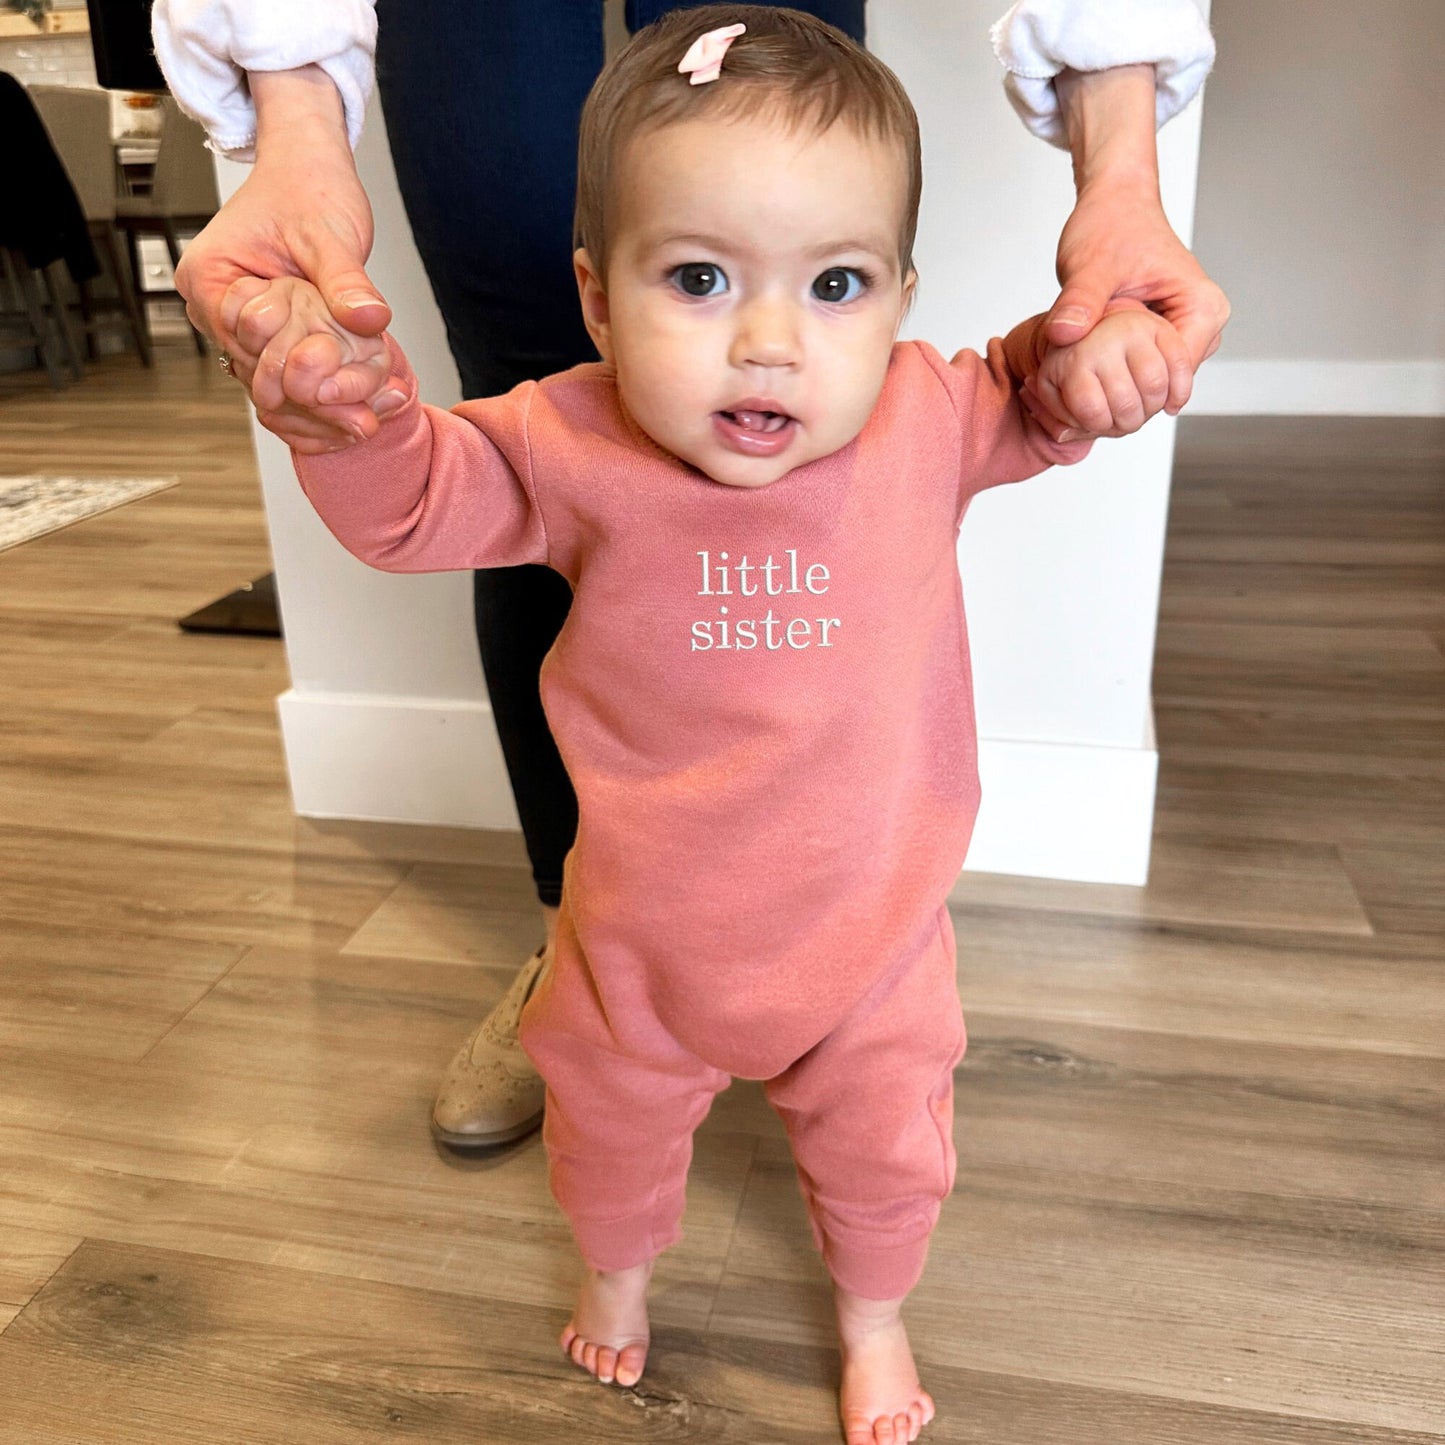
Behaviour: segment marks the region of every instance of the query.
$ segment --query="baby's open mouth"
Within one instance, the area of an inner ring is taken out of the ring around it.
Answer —
[[[790,419],[788,415],[772,411],[739,410],[735,411],[723,411],[721,414],[745,430],[766,433],[775,432],[784,426]]]
[[[714,412],[712,420],[715,437],[724,448],[746,457],[759,458],[776,457],[788,449],[799,430],[800,424],[796,418],[780,410],[774,398],[757,396],[744,398],[736,408]]]

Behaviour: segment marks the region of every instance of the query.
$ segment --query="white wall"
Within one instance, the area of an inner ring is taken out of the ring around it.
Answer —
[[[1194,409],[1221,412],[1445,414],[1445,82],[1445,5],[1439,0],[1311,0],[1216,0],[1212,17],[1218,52],[1203,129],[1196,246],[1200,259],[1230,294],[1234,309],[1224,348],[1201,376]]]
[[[1174,424],[1163,418],[1136,438],[1103,446],[1081,467],[987,495],[970,511],[961,546],[977,674],[985,803],[968,866],[976,869],[1141,883],[1147,867],[1156,763],[1149,707],[1149,684]],[[281,445],[258,431],[258,445],[294,685],[279,704],[297,806],[302,813],[507,827],[515,817],[488,714],[470,622],[470,580],[467,576],[401,577],[372,572],[342,553],[304,503]],[[918,255],[923,289],[909,329],[946,349],[976,345],[1053,301],[1052,252],[1072,198],[1068,157],[1030,138],[1008,107],[985,33],[999,0],[894,0],[871,7],[872,44],[909,85],[924,124],[926,182]],[[357,159],[377,211],[378,244],[369,271],[395,308],[397,334],[417,365],[428,400],[450,405],[458,393],[441,326],[403,220],[378,111],[374,111]],[[1192,222],[1199,111],[1197,104],[1162,137],[1167,208],[1186,239]]]

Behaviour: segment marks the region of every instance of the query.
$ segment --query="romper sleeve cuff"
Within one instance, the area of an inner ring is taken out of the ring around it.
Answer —
[[[1005,92],[1031,133],[1062,149],[1068,144],[1053,78],[1064,69],[1086,72],[1144,63],[1154,64],[1156,76],[1156,126],[1163,126],[1194,98],[1212,67],[1216,49],[1207,24],[1194,0],[1018,0],[990,29],[994,51],[1006,71]]]
[[[236,161],[255,159],[256,115],[247,80],[247,71],[282,71],[316,63],[334,81],[342,99],[350,145],[358,144],[374,80],[376,21],[372,0],[311,0],[299,6],[292,0],[155,0],[152,33],[158,62],[181,109],[206,128],[209,149]]]

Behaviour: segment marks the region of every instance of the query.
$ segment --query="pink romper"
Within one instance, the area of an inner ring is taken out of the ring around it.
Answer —
[[[864,431],[846,447],[757,490],[713,483],[641,434],[619,404],[614,372],[599,362],[461,405],[452,413],[411,399],[376,439],[336,455],[295,458],[304,491],[343,546],[368,564],[400,572],[548,564],[574,589],[573,608],[541,672],[544,707],[579,801],[554,968],[527,1006],[521,1038],[548,1086],[544,1139],[554,1188],[588,1262],[604,1269],[643,1263],[678,1238],[693,1131],[732,1076],[760,1079],[787,1127],[815,1236],[833,1275],[847,1290],[892,1299],[910,1290],[922,1268],[941,1202],[953,1185],[952,1074],[966,1047],[946,896],[964,860],[979,800],[970,668],[955,541],[969,497],[986,487],[1082,458],[1088,443],[1053,444],[1016,400],[1023,356],[963,351],[949,363],[925,343],[895,345],[881,397]],[[1025,330],[1010,335],[1007,353],[1031,346]]]

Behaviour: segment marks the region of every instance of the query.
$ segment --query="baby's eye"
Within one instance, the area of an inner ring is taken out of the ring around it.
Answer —
[[[822,272],[813,282],[812,292],[817,299],[828,302],[841,303],[856,299],[866,289],[868,282],[865,274],[853,268],[834,267]]]
[[[687,295],[697,297],[708,297],[723,294],[728,288],[727,276],[720,268],[709,263],[688,263],[674,269],[671,275],[672,282]]]

